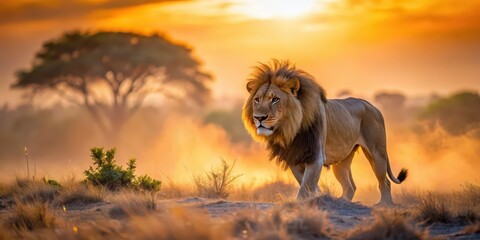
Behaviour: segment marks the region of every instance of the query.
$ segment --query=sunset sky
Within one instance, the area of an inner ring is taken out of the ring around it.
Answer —
[[[29,67],[35,54],[45,41],[57,38],[67,31],[77,30],[100,31],[131,31],[145,34],[162,33],[173,41],[183,43],[193,48],[195,57],[202,61],[204,69],[215,77],[212,83],[213,105],[204,112],[213,112],[219,108],[237,108],[247,95],[245,83],[253,65],[273,58],[289,60],[315,77],[327,91],[327,96],[333,98],[347,90],[354,96],[372,100],[373,94],[383,91],[402,93],[411,101],[434,94],[445,95],[464,90],[480,91],[480,0],[299,0],[295,1],[269,0],[195,0],[188,1],[145,0],[0,0],[0,108],[6,104],[12,109],[21,102],[22,91],[9,89],[15,79],[15,71]],[[163,179],[167,176],[190,181],[192,169],[209,169],[220,157],[231,161],[238,159],[238,173],[245,174],[242,180],[259,183],[275,177],[281,170],[268,160],[263,144],[232,143],[227,131],[218,125],[205,123],[199,116],[191,118],[178,113],[160,114],[163,108],[157,107],[160,112],[153,118],[142,118],[146,113],[131,121],[118,146],[122,160],[133,155],[144,160],[138,170]],[[478,150],[480,142],[467,136],[450,136],[440,129],[418,136],[407,121],[400,130],[390,127],[403,119],[394,119],[386,124],[392,168],[396,173],[402,167],[411,168],[413,173],[409,181],[410,186],[439,187],[456,187],[464,181],[478,179]],[[27,135],[15,128],[8,129],[4,143],[11,143],[18,148],[11,151],[7,159],[0,159],[9,165],[0,169],[0,179],[24,172],[23,157],[24,146],[30,146],[32,159],[38,162],[38,172],[44,174],[73,173],[81,175],[88,164],[87,148],[93,146],[108,146],[91,135],[83,121],[75,119],[89,119],[79,113],[71,118],[68,112],[51,112],[65,118],[58,128],[55,121],[50,124],[52,130],[38,128],[36,124],[25,124]],[[353,171],[360,187],[375,186],[375,178],[366,159],[354,160]],[[61,146],[51,146],[46,140],[59,136]],[[333,173],[328,171],[322,181],[333,181]],[[148,102],[155,105],[159,98],[149,98]],[[29,121],[44,119],[39,115]],[[450,171],[453,161],[457,171]],[[68,171],[63,164],[66,160],[69,165]],[[399,109],[383,109],[391,112]],[[427,184],[424,179],[433,180]],[[31,135],[29,131],[39,133]]]
[[[204,69],[213,74],[215,81],[212,86],[215,99],[235,101],[246,96],[244,85],[252,65],[259,61],[267,61],[272,58],[288,59],[313,75],[327,90],[329,96],[334,97],[342,90],[349,89],[354,95],[369,96],[381,90],[398,91],[408,95],[444,94],[466,89],[480,90],[480,1],[474,0],[455,1],[451,0],[306,0],[300,1],[246,0],[161,1],[107,0],[3,0],[0,5],[0,103],[16,104],[22,92],[9,90],[16,70],[28,67],[34,54],[45,40],[56,38],[65,31],[76,29],[130,31],[145,33],[162,32],[172,40],[184,43],[194,48],[195,55],[204,62]]]

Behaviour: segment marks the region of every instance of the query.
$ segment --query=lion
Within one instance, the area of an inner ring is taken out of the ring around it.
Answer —
[[[246,129],[255,140],[266,143],[266,147],[270,154],[270,160],[275,159],[285,170],[289,168],[300,186],[297,195],[297,199],[305,199],[316,194],[318,190],[318,183],[323,166],[331,166],[336,178],[342,186],[342,198],[351,201],[356,191],[356,187],[352,177],[351,168],[352,160],[356,151],[360,147],[371,165],[378,181],[381,198],[379,204],[393,204],[391,193],[391,184],[386,175],[395,183],[399,184],[405,180],[408,174],[408,169],[402,169],[397,177],[393,176],[386,149],[386,133],[383,116],[379,110],[370,103],[365,100],[357,98],[337,99],[327,99],[324,88],[318,85],[312,76],[288,62],[275,60],[268,64],[260,63],[254,70],[247,82],[246,87],[250,95],[243,106],[242,117]]]

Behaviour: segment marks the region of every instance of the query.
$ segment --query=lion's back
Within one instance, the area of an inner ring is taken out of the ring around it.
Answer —
[[[351,117],[358,118],[372,117],[378,120],[382,120],[383,122],[383,117],[380,111],[372,104],[366,100],[359,98],[350,97],[343,99],[330,99],[326,105],[327,118],[329,114],[333,118],[342,118],[340,117],[347,118]]]
[[[364,113],[366,109],[366,101],[358,98],[348,98],[344,99],[330,99],[325,106],[326,113],[327,117],[327,122],[333,123],[341,121],[346,121],[352,123],[351,120],[360,119]]]
[[[369,119],[373,117],[374,121],[377,121],[377,117],[381,116],[380,112],[371,104],[365,100],[357,98],[348,98],[346,99],[330,99],[325,106],[327,122],[326,155],[327,154],[327,162],[336,162],[345,158],[351,151],[358,142],[362,131],[362,122],[369,121]]]

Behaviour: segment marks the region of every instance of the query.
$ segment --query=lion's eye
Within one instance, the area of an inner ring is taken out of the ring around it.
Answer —
[[[274,104],[279,102],[281,100],[277,97],[273,97],[275,98],[272,98],[272,103]]]
[[[259,103],[259,98],[257,97],[255,98],[254,99],[255,103]]]

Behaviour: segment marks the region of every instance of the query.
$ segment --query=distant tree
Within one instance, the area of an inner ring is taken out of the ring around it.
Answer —
[[[346,89],[341,89],[343,90],[338,91],[336,95],[336,97],[341,98],[346,98],[352,96],[352,92],[350,90]]]
[[[430,104],[424,109],[420,115],[420,118],[432,124],[438,124],[449,133],[453,135],[459,135],[464,134],[470,131],[475,131],[474,136],[480,137],[480,97],[479,93],[466,91],[452,95],[452,96],[440,98]]]
[[[394,93],[382,92],[375,95],[375,101],[381,105],[382,105],[382,107],[387,109],[392,108],[396,109],[401,108],[403,108],[406,100],[406,97],[402,94],[398,93]]]
[[[245,129],[242,120],[241,115],[242,109],[242,105],[237,105],[230,110],[215,110],[207,114],[204,119],[204,122],[214,124],[221,127],[225,130],[229,137],[231,141],[235,143],[238,142],[252,142],[251,138]]]
[[[389,125],[395,125],[402,124],[407,117],[407,114],[405,106],[406,98],[403,94],[399,93],[381,92],[376,94],[374,98],[375,102],[379,104],[383,114],[389,123]]]
[[[29,89],[33,95],[45,91],[52,91],[71,102],[85,107],[103,132],[110,137],[116,137],[124,124],[139,108],[148,94],[159,93],[167,97],[198,104],[206,103],[210,94],[207,84],[211,79],[210,75],[200,70],[200,63],[191,54],[191,49],[183,45],[174,43],[159,35],[143,35],[134,33],[118,32],[85,32],[75,31],[63,34],[60,38],[44,43],[42,49],[36,53],[31,69],[17,71],[17,81],[11,87]]]

